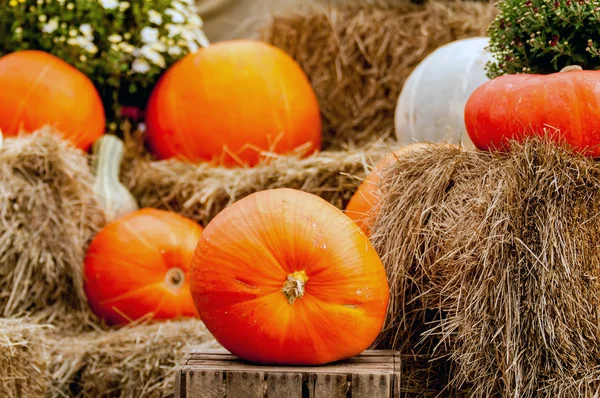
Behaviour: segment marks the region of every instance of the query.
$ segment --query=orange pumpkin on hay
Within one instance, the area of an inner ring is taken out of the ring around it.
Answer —
[[[263,158],[261,152],[268,151],[278,154],[297,152],[307,155],[319,149],[321,142],[321,123],[319,107],[315,94],[306,76],[298,64],[288,55],[280,49],[259,41],[237,40],[217,43],[186,56],[166,71],[153,90],[146,109],[147,137],[154,154],[161,159],[174,157],[193,162],[214,161],[227,166],[254,166]]]
[[[203,229],[193,221],[171,212],[156,209],[144,208],[130,213],[108,224],[95,236],[90,245],[84,262],[85,282],[85,289],[90,306],[94,313],[111,325],[119,325],[143,319],[173,319],[181,317],[198,317],[189,289],[188,271],[195,248]]]
[[[0,58],[0,129],[4,136],[16,136],[22,131],[26,133],[35,131],[46,125],[53,127],[77,147],[86,150],[105,132],[105,112],[100,96],[90,79],[74,67],[54,55],[39,50],[24,50],[11,53]]]

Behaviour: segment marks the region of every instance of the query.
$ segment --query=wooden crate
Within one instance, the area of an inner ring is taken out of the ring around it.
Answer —
[[[335,363],[321,366],[307,367],[264,366],[245,363],[224,349],[218,350],[194,350],[186,357],[183,365],[178,369],[175,398],[264,398],[390,398],[399,396],[400,370],[400,358],[398,352],[390,351],[368,350],[355,357]]]

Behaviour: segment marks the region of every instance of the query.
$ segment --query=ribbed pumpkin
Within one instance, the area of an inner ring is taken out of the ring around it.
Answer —
[[[371,235],[371,230],[379,212],[379,201],[381,196],[380,185],[385,168],[404,154],[413,151],[427,148],[430,144],[422,143],[416,143],[399,148],[379,161],[359,186],[346,207],[345,214],[359,225],[366,235]]]
[[[505,151],[509,149],[509,140],[522,141],[532,136],[548,135],[554,141],[567,143],[573,149],[591,157],[600,158],[600,72],[593,70],[582,70],[577,65],[564,68],[559,72],[546,75],[530,74],[502,75],[476,89],[470,97],[465,107],[464,117],[468,133],[476,147],[483,150]]]
[[[38,50],[24,50],[11,53],[0,58],[0,128],[5,136],[15,136],[22,131],[26,133],[34,131],[46,125],[56,128],[64,138],[70,141],[77,147],[87,150],[93,142],[103,134],[105,129],[105,112],[100,96],[90,79],[77,69],[55,56]]]
[[[298,64],[282,50],[258,41],[238,40],[217,43],[188,55],[176,63],[162,76],[152,93],[146,110],[147,132],[148,140],[154,154],[161,159],[174,157],[194,162],[213,161],[227,166],[256,165],[262,157],[261,150],[282,154],[299,150],[307,155],[319,149],[321,141],[321,122],[319,108],[315,94],[306,76]]]
[[[356,355],[369,347],[382,329],[389,298],[387,277],[383,265],[367,238],[354,223],[337,208],[315,195],[291,189],[276,189],[257,192],[235,203],[218,214],[206,228],[196,250],[192,264],[190,285],[193,298],[202,321],[220,344],[238,357],[255,363],[314,365],[336,361]]]
[[[189,291],[188,272],[194,251],[203,229],[193,221],[171,212],[147,208],[129,213],[107,224],[95,237],[90,244],[85,260],[85,289],[91,309],[110,325],[119,325],[142,319],[173,319],[181,317],[198,317]]]

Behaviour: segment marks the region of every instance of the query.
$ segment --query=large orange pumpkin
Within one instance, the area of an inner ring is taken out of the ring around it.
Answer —
[[[221,345],[240,358],[257,363],[311,365],[323,364],[357,355],[368,347],[381,331],[389,299],[389,289],[385,269],[368,239],[355,224],[338,209],[315,195],[290,189],[276,189],[255,193],[235,203],[218,214],[206,228],[196,250],[192,264],[190,285],[193,298],[201,318],[209,330]]]
[[[29,133],[47,125],[54,127],[68,140],[81,149],[87,150],[93,142],[103,134],[105,129],[105,113],[100,96],[90,79],[81,72],[64,61],[46,52],[35,50],[25,50],[11,53],[0,58],[0,128],[5,136],[17,136],[21,131]]]
[[[321,119],[316,97],[306,76],[298,64],[282,50],[258,41],[241,40],[216,43],[195,53],[189,54],[167,70],[154,88],[147,106],[146,115],[148,140],[154,154],[161,159],[174,157],[194,162],[215,161],[226,166],[243,165],[256,165],[261,158],[260,151],[270,151],[281,154],[301,149],[306,155],[319,149],[321,141]]]
[[[159,210],[146,208],[128,214],[106,225],[95,237],[90,244],[85,260],[85,289],[91,309],[110,325],[118,325],[141,319],[172,319],[180,317],[198,317],[189,291],[188,272],[194,250],[202,233],[202,228],[194,222],[175,213]]]
[[[359,186],[346,207],[345,214],[359,225],[359,226],[367,235],[371,235],[371,230],[379,212],[379,203],[381,195],[379,186],[382,180],[383,172],[385,168],[404,154],[413,151],[427,148],[429,145],[425,143],[414,143],[400,148],[389,154],[377,163]]]
[[[576,66],[569,66],[558,72],[545,75],[537,74],[520,74],[500,76],[478,87],[469,98],[465,106],[464,114],[467,131],[473,143],[481,150],[504,151],[510,150],[510,140],[523,141],[530,137],[546,135],[555,142],[567,143],[573,150],[595,158],[600,157],[600,73],[595,70],[583,70]]]

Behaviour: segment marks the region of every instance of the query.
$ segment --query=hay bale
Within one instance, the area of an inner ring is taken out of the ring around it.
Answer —
[[[48,326],[30,323],[21,319],[0,319],[0,389],[3,397],[17,398],[24,397],[37,397],[44,396],[47,388],[45,374],[46,369],[42,342],[39,336]]]
[[[324,148],[335,150],[343,149],[351,145],[361,146],[376,139],[395,141],[394,113],[398,97],[405,80],[418,63],[438,47],[454,40],[468,37],[486,35],[486,31],[497,12],[492,2],[441,1],[437,0],[421,5],[412,4],[407,1],[343,2],[328,7],[324,6],[289,16],[276,16],[264,35],[264,39],[292,55],[306,72],[319,100],[324,124]]]
[[[34,134],[17,138],[5,138],[0,153],[0,315],[7,317],[28,312],[45,312],[48,322],[66,312],[87,313],[87,303],[83,288],[82,265],[87,242],[104,221],[103,211],[94,198],[92,187],[92,176],[88,167],[86,154],[68,144],[49,129],[42,129]]]
[[[597,238],[600,231],[600,163],[577,155],[546,140],[534,139],[522,144],[514,144],[511,154],[499,155],[477,152],[458,152],[437,145],[430,151],[416,153],[387,170],[384,184],[381,214],[374,226],[373,244],[381,252],[391,280],[393,300],[380,346],[399,348],[403,353],[417,352],[430,358],[430,362],[443,376],[442,394],[459,391],[470,396],[590,396],[600,391],[600,252]]]
[[[258,191],[282,187],[299,189],[320,196],[343,210],[366,173],[368,163],[376,160],[388,153],[389,149],[384,146],[372,146],[363,151],[323,152],[304,159],[291,156],[278,156],[271,163],[251,168],[230,169],[203,164],[195,165],[174,160],[154,161],[144,151],[140,141],[142,137],[138,134],[134,137],[126,135],[126,165],[123,169],[122,181],[136,198],[140,206],[172,210],[205,225],[226,206],[246,196]]]
[[[440,280],[444,274],[438,267],[438,261],[445,251],[442,242],[447,231],[438,228],[439,221],[447,216],[448,207],[444,205],[448,195],[448,188],[454,185],[456,179],[472,179],[482,161],[477,157],[470,157],[459,148],[442,145],[432,145],[424,150],[405,154],[397,163],[383,171],[381,209],[372,231],[371,239],[387,270],[390,287],[390,301],[387,318],[382,332],[375,343],[376,348],[399,350],[403,359],[401,372],[405,381],[400,387],[403,396],[435,397],[456,395],[457,391],[449,389],[450,364],[448,358],[450,347],[435,334],[424,340],[422,334],[434,328],[444,315],[439,309],[444,297],[439,290]]]
[[[207,330],[202,322],[196,319],[179,321],[170,321],[126,327],[117,330],[91,332],[72,337],[54,336],[51,342],[51,351],[49,369],[52,385],[51,396],[109,397],[161,397],[173,394],[175,386],[175,369],[194,345],[209,348],[216,348],[220,347]]]

